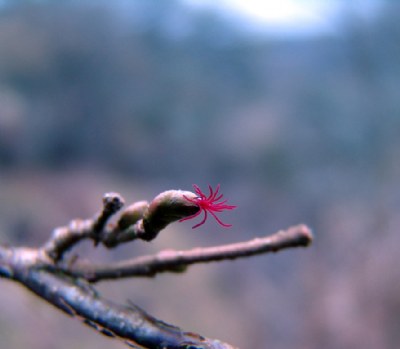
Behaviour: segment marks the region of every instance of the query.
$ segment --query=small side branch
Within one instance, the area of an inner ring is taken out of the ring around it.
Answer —
[[[101,236],[106,227],[107,222],[115,213],[119,211],[124,204],[123,198],[117,193],[106,193],[103,197],[103,206],[101,211],[96,215],[94,219],[78,219],[72,220],[68,226],[60,227],[54,230],[52,235],[48,242],[44,245],[43,250],[46,254],[56,262],[63,258],[64,253],[71,249],[77,243],[84,239],[92,238],[96,246],[100,242]]]
[[[124,200],[119,193],[112,192],[110,193],[106,193],[103,197],[103,209],[93,223],[93,233],[96,244],[100,241],[100,235],[102,231],[106,228],[106,225],[109,219],[122,208],[124,204]]]
[[[96,246],[101,243],[108,248],[114,248],[120,244],[132,241],[138,239],[149,241],[153,240],[168,224],[191,215],[199,211],[199,207],[184,198],[195,195],[189,191],[171,190],[162,193],[157,196],[149,203],[145,201],[141,201],[128,206],[121,214],[116,224],[109,224],[108,222],[112,216],[116,214],[124,205],[124,201],[120,194],[111,192],[104,195],[102,210],[92,219],[76,219],[71,221],[69,225],[55,229],[51,237],[42,248],[42,251],[56,263],[63,259],[65,253],[82,240],[87,239],[93,240]]]
[[[95,282],[103,280],[139,276],[151,277],[163,272],[182,272],[190,265],[194,264],[236,259],[258,255],[271,252],[276,252],[287,248],[300,247],[306,247],[311,243],[313,238],[311,230],[305,225],[301,224],[278,232],[272,235],[243,242],[219,246],[204,248],[197,248],[185,251],[165,250],[155,255],[143,256],[133,259],[113,264],[101,265],[91,264],[83,262],[77,262],[63,271],[76,277],[81,277],[90,282]]]

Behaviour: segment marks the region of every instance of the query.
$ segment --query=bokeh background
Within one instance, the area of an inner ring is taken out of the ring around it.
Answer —
[[[171,225],[152,243],[138,242],[110,251],[83,243],[78,252],[99,261],[117,260],[169,248],[180,249],[235,242],[267,234],[303,221],[314,229],[315,241],[313,247],[237,261],[191,267],[185,275],[161,275],[153,279],[135,279],[99,284],[99,289],[109,298],[122,303],[129,299],[163,320],[246,349],[289,349],[398,348],[400,344],[400,188],[400,4],[395,1],[282,1],[263,11],[241,8],[245,1],[161,1],[151,0],[77,1],[1,0],[0,9],[0,242],[9,244],[37,246],[45,241],[53,229],[76,217],[89,218],[99,209],[102,195],[108,191],[119,191],[128,202],[152,198],[163,190],[220,184],[224,195],[239,208],[222,217],[234,227],[226,230],[211,221],[192,231],[193,221]],[[2,348],[59,349],[68,348],[126,348],[123,344],[100,335],[55,310],[19,286],[0,279],[0,339]]]

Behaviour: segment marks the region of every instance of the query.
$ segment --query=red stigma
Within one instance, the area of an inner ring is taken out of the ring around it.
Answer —
[[[181,219],[180,222],[188,220],[194,218],[198,216],[204,211],[204,216],[201,222],[193,226],[192,229],[196,228],[204,224],[207,218],[209,213],[213,216],[220,225],[224,227],[231,227],[231,224],[225,224],[217,217],[216,213],[221,212],[225,210],[231,210],[237,207],[236,206],[230,205],[225,204],[227,200],[219,201],[223,198],[223,194],[219,194],[220,185],[218,184],[215,190],[215,192],[209,184],[209,194],[207,197],[198,186],[194,184],[193,186],[198,197],[190,198],[184,195],[184,198],[195,205],[199,206],[200,210],[194,214],[188,217]]]

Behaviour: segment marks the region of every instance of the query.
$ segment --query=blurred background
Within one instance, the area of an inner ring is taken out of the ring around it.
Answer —
[[[110,251],[83,243],[78,253],[103,262],[156,252],[165,248],[181,249],[235,242],[261,236],[304,222],[313,228],[316,238],[313,247],[231,262],[191,267],[185,275],[161,275],[152,280],[136,279],[98,284],[105,296],[123,304],[128,298],[155,316],[189,330],[232,343],[243,349],[399,348],[400,338],[400,272],[398,255],[400,219],[400,20],[400,4],[394,1],[294,0],[277,1],[79,0],[1,0],[0,13],[0,243],[37,246],[46,240],[52,230],[76,217],[89,218],[100,208],[102,193],[119,190],[128,203],[150,198],[167,189],[191,189],[193,182],[202,187],[219,183],[226,198],[239,208],[220,217],[234,227],[225,230],[212,220],[192,231],[193,221],[170,225],[153,243],[136,242]],[[0,279],[0,335],[2,348],[52,349],[57,348],[126,348],[123,344],[100,335],[58,312],[16,284]]]

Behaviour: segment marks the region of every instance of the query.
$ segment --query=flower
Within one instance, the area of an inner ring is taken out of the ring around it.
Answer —
[[[219,201],[223,198],[223,194],[219,194],[220,185],[218,184],[215,190],[215,192],[209,184],[209,193],[208,197],[204,194],[198,186],[194,184],[193,186],[198,197],[191,198],[184,195],[182,196],[190,202],[200,207],[199,211],[194,214],[184,218],[180,219],[179,222],[185,221],[196,217],[202,213],[200,212],[204,212],[204,216],[201,222],[193,226],[192,229],[196,228],[204,224],[207,218],[209,213],[213,216],[220,225],[224,227],[231,227],[231,224],[225,224],[217,217],[216,212],[221,212],[225,210],[231,210],[237,207],[236,206],[230,205],[225,204],[227,200]]]

